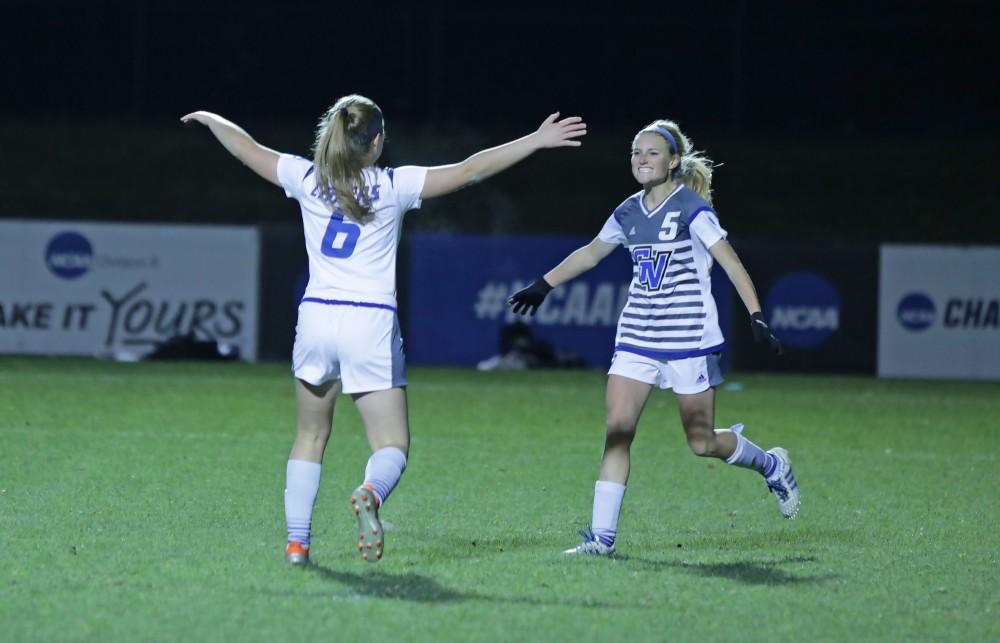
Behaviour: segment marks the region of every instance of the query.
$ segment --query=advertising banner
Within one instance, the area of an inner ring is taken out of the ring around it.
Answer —
[[[169,338],[186,337],[201,341],[212,341],[248,360],[256,360],[258,281],[258,232],[248,227],[115,224],[108,223],[0,220],[0,353],[60,355],[95,355],[127,360],[141,358]]]
[[[917,246],[883,245],[881,251],[878,359],[878,374],[883,377],[969,379],[1000,380],[1000,247]]]
[[[731,338],[734,351],[734,365],[737,370],[790,372],[875,373],[878,249],[875,244],[865,245],[741,242],[734,245],[756,286],[765,316],[772,330],[784,346],[784,354],[778,357],[765,348],[753,344],[748,317],[742,303],[734,298],[733,332]]]
[[[632,264],[626,249],[617,249],[593,269],[551,292],[533,318],[513,314],[506,305],[506,298],[558,264],[567,255],[592,239],[583,237],[422,234],[418,233],[408,236],[409,274],[402,300],[407,302],[404,317],[407,362],[415,364],[474,365],[500,353],[504,327],[520,322],[528,325],[533,336],[548,342],[568,363],[575,354],[585,366],[604,369],[610,365],[618,316],[625,303],[632,274]],[[729,313],[729,282],[723,277],[713,285],[724,332]]]

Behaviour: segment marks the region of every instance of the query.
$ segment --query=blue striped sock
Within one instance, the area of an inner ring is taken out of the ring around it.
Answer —
[[[396,447],[385,447],[374,452],[370,458],[366,467],[365,478],[365,483],[370,485],[379,502],[379,506],[383,504],[397,484],[406,466],[407,460],[406,454],[400,449]]]
[[[595,485],[591,528],[594,535],[601,543],[609,547],[614,546],[622,501],[627,487],[621,484],[608,481],[597,481]]]
[[[310,543],[311,518],[320,483],[322,465],[314,462],[289,459],[286,468],[286,486],[284,495],[288,542],[297,541],[307,547]]]
[[[743,425],[738,423],[729,429],[736,437],[737,445],[732,455],[724,461],[728,464],[754,470],[765,476],[774,471],[773,457],[742,435]]]

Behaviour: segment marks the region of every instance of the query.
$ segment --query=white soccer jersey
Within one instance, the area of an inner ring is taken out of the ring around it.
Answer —
[[[309,279],[304,298],[325,303],[364,304],[396,308],[396,258],[403,217],[406,211],[421,206],[420,196],[426,176],[426,168],[411,166],[396,168],[369,168],[365,170],[365,182],[375,215],[374,219],[365,224],[360,224],[344,217],[340,211],[333,211],[319,198],[313,161],[282,153],[277,164],[278,178],[288,197],[297,199],[301,208],[305,241],[309,262]]]
[[[658,359],[680,359],[713,353],[723,349],[724,341],[719,325],[716,305],[711,293],[710,275],[713,259],[707,249],[726,236],[712,207],[694,191],[681,184],[653,211],[646,210],[642,192],[632,195],[616,208],[598,235],[602,241],[624,245],[633,260],[633,275],[627,302],[619,318],[615,350],[630,352]]]

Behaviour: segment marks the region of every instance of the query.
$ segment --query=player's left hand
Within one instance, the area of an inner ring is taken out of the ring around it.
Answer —
[[[515,314],[522,314],[533,316],[548,294],[553,288],[542,276],[534,281],[531,285],[513,294],[508,298],[507,303]]]
[[[758,311],[751,315],[751,327],[755,343],[762,343],[767,342],[775,353],[780,355],[784,352],[780,342],[770,329],[762,313]]]
[[[560,113],[556,112],[545,119],[534,135],[537,139],[539,148],[547,148],[568,146],[577,147],[581,146],[583,142],[576,140],[586,134],[586,125],[582,118],[577,116],[569,117],[558,120]]]

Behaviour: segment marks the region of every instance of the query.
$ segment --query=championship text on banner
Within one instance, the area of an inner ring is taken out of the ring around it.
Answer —
[[[556,351],[578,354],[588,367],[608,368],[612,355],[618,317],[626,300],[633,269],[627,251],[618,248],[593,269],[552,291],[533,317],[514,315],[505,303],[510,295],[547,272],[573,251],[591,241],[586,237],[420,234],[409,235],[409,278],[406,288],[406,351],[409,364],[471,365],[498,354],[501,328],[519,321],[529,325],[534,336],[550,343]],[[720,307],[720,319],[724,326],[728,315],[729,284],[715,284],[716,300],[727,304]]]
[[[172,337],[187,336],[200,341],[214,341],[238,351],[242,359],[256,360],[258,253],[258,233],[253,227],[144,225],[22,220],[0,222],[0,353],[103,356],[136,360]]]
[[[883,245],[881,249],[878,360],[878,374],[883,377],[903,377],[1000,380],[1000,247],[915,246]]]

